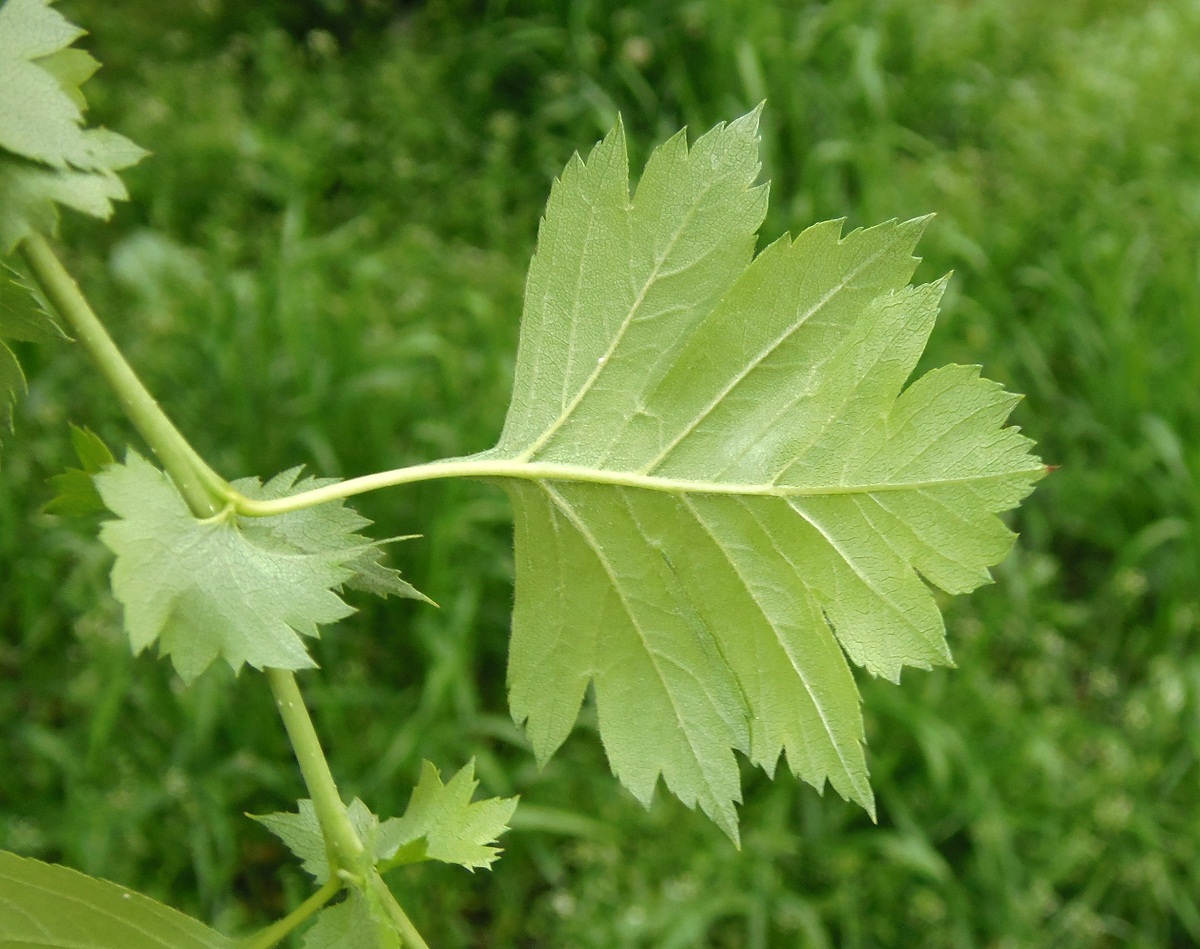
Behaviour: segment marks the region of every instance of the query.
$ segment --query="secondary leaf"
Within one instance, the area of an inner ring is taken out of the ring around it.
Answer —
[[[455,774],[447,784],[443,784],[436,766],[427,761],[423,762],[421,776],[404,814],[386,821],[379,828],[374,845],[377,858],[393,866],[427,859],[456,864],[469,868],[487,867],[498,858],[501,851],[492,844],[508,829],[508,823],[518,803],[518,798],[493,798],[472,802],[471,798],[478,785],[472,760]]]
[[[0,263],[0,426],[11,429],[13,408],[19,395],[25,391],[25,378],[15,355],[7,344],[11,341],[41,342],[65,336],[47,312],[41,300],[20,274],[6,265]]]
[[[52,8],[50,0],[9,0],[0,7],[0,253],[7,253],[30,233],[52,234],[57,224],[56,202],[105,219],[113,211],[111,202],[128,196],[116,172],[137,163],[146,153],[127,139],[106,129],[84,128],[85,99],[80,88],[99,66],[87,53],[69,47],[85,33]]]
[[[94,878],[70,869],[0,851],[0,949],[194,949],[233,949],[233,942],[199,922],[149,898],[112,883]]]
[[[371,891],[354,889],[344,902],[324,909],[317,915],[315,924],[304,934],[303,949],[400,949],[401,941],[397,931]]]
[[[347,808],[350,820],[372,861],[384,870],[404,864],[433,859],[470,868],[487,867],[499,857],[500,850],[493,844],[507,829],[518,798],[471,799],[479,783],[474,776],[474,761],[469,762],[444,786],[434,765],[424,760],[420,779],[402,816],[381,822],[357,797]],[[300,800],[297,813],[280,812],[267,815],[249,815],[281,839],[302,862],[303,867],[319,884],[329,880],[329,866],[324,840],[314,806],[309,799]]]
[[[242,518],[229,513],[204,521],[194,518],[169,478],[132,451],[124,464],[111,466],[94,479],[105,505],[121,519],[104,523],[99,536],[117,557],[112,572],[113,591],[124,608],[125,626],[135,653],[157,642],[161,654],[169,655],[180,677],[189,683],[220,656],[237,672],[245,662],[257,668],[299,669],[313,666],[301,636],[317,637],[319,625],[336,621],[354,612],[336,592],[365,570],[378,575],[379,545],[356,532],[370,522],[339,502],[265,519]],[[234,488],[250,498],[277,498],[329,482],[308,478],[297,480],[299,469],[292,469],[262,485],[256,478],[234,482]],[[392,592],[420,597],[410,586],[395,583]]]
[[[298,802],[298,813],[278,812],[266,815],[248,815],[276,835],[301,862],[304,870],[314,877],[317,883],[324,884],[330,877],[330,872],[327,851],[314,805],[310,799],[303,799]],[[375,836],[380,824],[378,818],[356,797],[347,808],[349,819],[368,851],[373,852]]]
[[[623,130],[618,126],[585,160],[574,157],[552,190],[528,279],[512,401],[497,448],[465,461],[502,479],[514,507],[517,578],[509,677],[511,707],[543,762],[570,732],[589,683],[595,691],[601,737],[616,776],[646,803],[659,777],[688,805],[698,804],[736,841],[740,789],[735,750],[772,773],[782,752],[795,773],[820,789],[826,781],[873,812],[857,689],[846,659],[895,681],[904,667],[950,663],[941,616],[926,581],[954,594],[983,584],[1014,539],[995,514],[1015,506],[1045,472],[1026,439],[1003,423],[1018,400],[968,367],[948,366],[905,386],[932,328],[944,282],[908,287],[923,220],[890,223],[842,236],[840,223],[827,221],[752,255],[766,204],[766,188],[757,187],[757,112],[701,136],[689,150],[682,132],[653,153],[631,200]]]
[[[44,512],[71,517],[83,517],[105,511],[105,506],[94,483],[94,477],[110,465],[115,464],[115,459],[103,441],[89,429],[71,425],[71,434],[73,446],[83,468],[69,468],[49,479],[55,490],[55,495],[43,508]]]

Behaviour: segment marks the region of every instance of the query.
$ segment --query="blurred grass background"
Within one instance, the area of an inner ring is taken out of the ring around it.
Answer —
[[[539,774],[505,711],[504,670],[512,562],[506,506],[498,492],[468,484],[430,484],[362,499],[380,534],[424,533],[394,549],[393,561],[443,609],[370,602],[315,647],[323,670],[302,677],[342,786],[385,815],[402,810],[423,756],[450,770],[475,756],[486,793],[523,795],[504,858],[491,874],[432,867],[394,874],[404,904],[434,947],[1168,947],[1200,943],[1200,110],[1200,4],[1193,0],[829,0],[825,2],[431,2],[62,0],[62,10],[92,31],[85,44],[107,67],[90,86],[95,116],[156,153],[127,176],[134,198],[109,225],[66,220],[62,242],[72,267],[136,365],[198,447],[225,475],[268,474],[303,461],[320,475],[348,475],[482,449],[494,443],[507,404],[524,272],[552,175],[624,114],[637,162],[682,124],[698,132],[766,100],[763,174],[774,181],[765,239],[834,216],[856,226],[936,211],[918,278],[956,271],[925,365],[968,361],[1027,397],[1016,417],[1057,470],[1014,518],[1022,539],[989,588],[946,605],[957,669],[908,673],[900,688],[862,678],[880,826],[832,794],[748,771],[740,853],[711,824],[662,795],[647,813],[609,775],[591,723]],[[209,672],[188,692],[152,657],[131,658],[121,637],[94,528],[33,513],[50,495],[46,479],[70,462],[67,421],[89,425],[118,447],[130,433],[77,350],[26,352],[31,388],[4,449],[0,496],[0,846],[120,880],[239,933],[282,913],[307,892],[280,846],[241,813],[284,809],[303,792],[266,691],[257,676]]]

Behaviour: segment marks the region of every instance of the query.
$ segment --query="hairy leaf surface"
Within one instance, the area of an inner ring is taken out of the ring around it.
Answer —
[[[85,99],[80,88],[100,65],[87,53],[70,47],[84,32],[53,9],[50,0],[7,0],[0,8],[0,254],[8,252],[30,233],[52,234],[57,224],[56,203],[102,218],[110,217],[113,201],[128,197],[117,172],[138,162],[146,153],[131,141],[104,128],[84,128]]]
[[[1026,439],[1003,423],[1018,400],[968,366],[945,366],[905,386],[933,326],[944,282],[909,287],[922,220],[885,224],[843,236],[840,222],[821,223],[753,254],[767,191],[757,186],[757,112],[703,135],[689,148],[682,132],[653,153],[631,199],[623,130],[618,127],[583,160],[577,155],[554,184],[529,273],[512,401],[498,447],[475,458],[500,475],[515,509],[517,578],[509,677],[511,707],[544,761],[570,732],[589,684],[594,690],[603,742],[616,776],[646,803],[659,777],[687,804],[698,804],[736,841],[740,789],[735,750],[772,773],[782,752],[796,775],[820,788],[828,782],[872,811],[857,690],[847,660],[895,681],[904,666],[930,667],[952,661],[929,583],[956,594],[983,584],[1014,539],[996,515],[1016,505],[1045,472]]]
[[[229,512],[205,521],[194,519],[170,478],[132,451],[124,464],[112,465],[94,478],[104,504],[121,519],[104,523],[99,536],[117,557],[112,572],[113,592],[124,608],[125,626],[135,653],[157,642],[161,653],[169,656],[181,678],[190,683],[220,655],[236,672],[245,662],[257,668],[299,669],[314,666],[301,637],[317,637],[319,625],[340,620],[354,611],[337,593],[344,586],[357,584],[403,596],[425,598],[390,569],[382,567],[380,546],[357,532],[370,522],[340,502],[269,518],[240,518]],[[255,478],[234,482],[234,487],[250,498],[275,498],[330,482],[308,478],[297,480],[300,469],[291,469],[263,485]]]
[[[0,949],[186,949],[233,949],[233,941],[191,918],[127,888],[62,867],[0,851]]]

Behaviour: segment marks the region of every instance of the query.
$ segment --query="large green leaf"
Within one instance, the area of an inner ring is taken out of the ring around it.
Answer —
[[[94,878],[70,869],[0,851],[0,949],[232,949],[235,943],[199,922],[153,900],[112,883]]]
[[[689,149],[682,132],[653,153],[631,201],[623,130],[618,126],[585,160],[574,157],[552,190],[528,281],[512,402],[498,447],[468,461],[502,478],[515,509],[517,580],[509,674],[511,709],[544,761],[568,736],[589,683],[594,689],[602,739],[614,771],[639,799],[648,802],[659,776],[686,804],[698,804],[736,840],[740,789],[735,750],[772,773],[782,751],[794,773],[820,788],[826,782],[872,811],[857,689],[846,659],[895,681],[904,667],[950,663],[941,616],[926,581],[955,594],[983,584],[1014,538],[995,514],[1015,506],[1045,472],[1026,439],[1003,423],[1018,400],[968,367],[948,366],[905,386],[933,326],[944,281],[912,288],[913,250],[925,222],[888,223],[842,236],[839,222],[819,224],[752,257],[767,191],[756,186],[757,112],[707,133]]]
[[[103,128],[84,128],[85,99],[80,88],[100,65],[85,52],[70,47],[84,32],[53,9],[50,0],[7,0],[0,8],[0,254],[6,253],[30,233],[52,233],[57,223],[56,204],[63,204],[93,216],[108,218],[114,201],[128,196],[116,173],[140,160],[147,153],[124,137]]]

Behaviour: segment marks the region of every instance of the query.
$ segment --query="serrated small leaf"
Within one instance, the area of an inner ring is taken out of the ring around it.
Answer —
[[[61,867],[0,851],[0,949],[233,949],[234,942],[194,919],[124,887]]]
[[[0,426],[11,430],[13,409],[18,398],[26,389],[26,381],[16,356],[6,343],[10,341],[42,342],[65,336],[49,315],[40,298],[18,272],[0,262]]]
[[[508,828],[508,823],[518,803],[518,798],[493,798],[472,802],[471,798],[479,782],[474,778],[474,761],[470,762],[457,772],[449,782],[443,785],[437,767],[424,760],[420,778],[404,814],[383,822],[375,837],[375,852],[378,860],[394,865],[426,859],[461,865],[470,869],[489,866],[501,853],[494,843]]]
[[[379,546],[366,551],[359,557],[348,564],[354,571],[354,576],[346,582],[346,586],[352,589],[385,598],[392,596],[419,600],[436,607],[436,603],[403,578],[397,569],[385,565],[382,561],[384,553],[382,545],[391,541],[382,541]]]
[[[336,592],[356,575],[355,563],[376,544],[354,531],[368,522],[340,502],[269,518],[241,518],[229,512],[203,522],[193,517],[170,479],[132,451],[123,465],[113,465],[94,479],[106,507],[120,517],[101,526],[100,538],[117,557],[112,572],[113,591],[124,608],[126,630],[135,653],[157,642],[161,654],[169,656],[182,679],[189,683],[220,656],[236,671],[246,662],[257,668],[299,669],[314,666],[301,637],[317,637],[319,625],[342,619],[353,611]],[[280,497],[316,484],[312,479],[297,480],[298,468],[262,484],[256,479],[239,480],[232,485],[245,496],[264,499]]]
[[[66,48],[48,56],[37,59],[37,65],[50,74],[58,81],[60,87],[81,111],[87,111],[87,102],[80,88],[100,67],[100,63],[86,51],[72,48]]]
[[[86,100],[80,88],[100,65],[86,52],[69,48],[84,33],[52,9],[48,0],[8,0],[0,8],[0,253],[6,253],[31,233],[52,234],[57,224],[56,204],[63,204],[93,216],[108,218],[114,201],[128,196],[115,173],[137,162],[146,152],[113,131],[84,128]]]
[[[101,439],[88,429],[72,425],[71,432],[73,446],[83,468],[70,468],[48,479],[55,490],[55,495],[43,508],[43,512],[70,517],[84,517],[107,510],[96,488],[93,477],[115,462],[115,458]]]
[[[53,0],[7,0],[0,8],[0,58],[32,60],[48,56],[68,46],[86,34],[85,30],[71,23],[52,6]]]
[[[0,263],[0,339],[39,343],[68,337],[57,324],[41,298],[20,273],[5,264]]]
[[[310,799],[300,799],[297,813],[279,812],[266,815],[247,815],[277,836],[302,863],[302,867],[321,885],[330,878],[327,850],[315,808]],[[378,818],[356,797],[346,809],[351,823],[368,852],[372,852],[375,837],[380,824]]]
[[[353,890],[344,902],[324,909],[317,915],[315,924],[304,934],[302,949],[400,949],[401,939],[391,921],[370,891]]]
[[[0,340],[0,426],[11,431],[13,411],[17,398],[26,391],[26,379],[18,361],[13,352]]]
[[[738,751],[771,774],[783,754],[793,772],[820,789],[826,782],[873,813],[859,698],[847,658],[875,674],[898,680],[902,668],[950,663],[941,615],[927,583],[958,594],[982,584],[1014,538],[996,515],[1017,505],[1045,472],[1026,439],[1004,422],[1018,400],[968,367],[945,367],[906,385],[933,326],[944,281],[912,288],[913,250],[926,221],[892,222],[843,235],[840,221],[818,224],[753,254],[767,193],[758,185],[757,111],[700,136],[690,148],[682,132],[654,151],[632,196],[623,130],[619,124],[585,159],[575,156],[553,186],[529,272],[511,404],[496,448],[456,463],[500,478],[515,508],[516,593],[509,664],[510,706],[542,762],[567,738],[590,685],[613,773],[645,804],[660,780],[688,806],[698,805],[737,841]]]
[[[326,846],[317,815],[311,800],[303,799],[298,802],[298,813],[279,812],[263,815],[247,815],[278,837],[297,858],[301,860],[302,868],[320,884],[329,880],[329,866]]]

